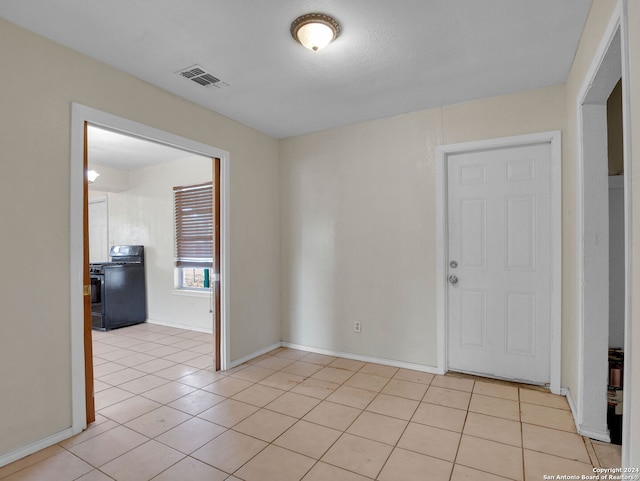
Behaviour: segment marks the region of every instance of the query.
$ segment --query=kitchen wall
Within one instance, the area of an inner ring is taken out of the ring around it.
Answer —
[[[292,138],[281,141],[281,207],[283,340],[295,344],[435,367],[437,362],[435,284],[435,147],[443,144],[561,129],[565,127],[565,88],[559,85],[379,120]],[[353,333],[353,321],[362,322],[362,333]]]
[[[108,200],[109,245],[130,244],[140,244],[145,246],[145,265],[147,288],[147,308],[148,322],[157,323],[190,329],[212,332],[213,315],[210,311],[211,300],[208,293],[192,293],[174,289],[174,251],[173,186],[198,184],[212,180],[212,159],[200,156],[187,156],[183,159],[130,171],[127,175],[128,190],[120,193],[100,193],[92,188],[93,195],[106,195]],[[95,166],[95,170],[101,172],[104,168]],[[94,185],[99,188],[100,176]]]
[[[230,357],[234,360],[251,354],[280,340],[279,255],[278,142],[272,138],[18,27],[0,19],[0,64],[4,70],[0,93],[0,140],[2,160],[0,164],[0,217],[2,221],[0,240],[4,275],[0,280],[0,378],[2,382],[0,401],[0,455],[24,452],[30,444],[61,432],[71,426],[71,403],[70,259],[83,253],[70,250],[70,171],[71,103],[75,102],[231,152],[229,173],[230,257],[229,287]]]

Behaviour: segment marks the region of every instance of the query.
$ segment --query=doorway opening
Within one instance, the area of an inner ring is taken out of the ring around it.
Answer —
[[[630,299],[627,287],[630,283],[629,252],[630,198],[628,123],[628,72],[624,60],[626,53],[622,3],[619,3],[610,22],[578,96],[578,140],[579,152],[577,166],[577,232],[579,355],[578,401],[576,405],[576,418],[580,434],[607,442],[612,440],[622,444],[622,463],[626,462],[624,415],[629,410],[623,399],[630,387],[631,377],[630,369],[621,369],[623,353],[629,356]],[[616,424],[622,427],[622,434],[618,433]],[[623,177],[609,175],[623,172]],[[616,418],[616,407],[622,417]]]
[[[216,369],[225,369],[228,363],[228,303],[229,295],[225,274],[228,270],[227,248],[228,244],[228,200],[228,171],[229,153],[222,150],[83,106],[73,103],[72,121],[71,190],[71,237],[72,349],[73,432],[80,432],[92,417],[92,390],[89,385],[94,381],[89,359],[85,366],[85,354],[90,353],[91,330],[87,332],[86,307],[87,289],[83,289],[83,276],[88,270],[88,254],[84,260],[73,253],[82,253],[89,241],[84,237],[88,226],[86,219],[88,196],[84,197],[86,190],[85,172],[86,168],[86,126],[90,125],[138,139],[186,152],[190,155],[206,157],[212,182],[217,184],[213,204],[221,208],[214,210],[214,239],[219,239],[214,246],[214,271],[209,283],[216,299],[206,298],[207,310],[214,319],[212,330],[215,335],[214,357]],[[172,250],[173,230],[171,225],[162,237]],[[157,249],[150,249],[147,254],[157,255]],[[169,202],[168,208],[172,219],[173,210]],[[143,244],[145,239],[135,239],[136,243]],[[216,309],[219,315],[214,316]],[[173,190],[169,189],[170,197]]]

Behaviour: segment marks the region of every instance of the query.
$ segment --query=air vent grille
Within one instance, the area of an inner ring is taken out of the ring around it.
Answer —
[[[188,68],[180,70],[176,73],[200,85],[205,87],[209,87],[214,86],[219,87],[226,84],[216,77],[208,72],[202,67],[198,65],[195,65]]]

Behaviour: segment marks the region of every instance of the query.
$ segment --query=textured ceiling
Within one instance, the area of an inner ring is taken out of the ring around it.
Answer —
[[[279,138],[480,98],[565,82],[592,0],[187,0],[0,0],[0,14],[3,18],[274,137]],[[312,52],[298,45],[289,34],[290,23],[298,16],[313,11],[332,15],[343,25],[340,37],[321,52]],[[225,83],[221,88],[200,86],[174,73],[198,63]]]

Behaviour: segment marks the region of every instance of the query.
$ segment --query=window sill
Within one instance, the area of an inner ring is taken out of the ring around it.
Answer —
[[[211,289],[196,290],[194,289],[178,289],[174,288],[172,291],[173,295],[189,297],[204,298],[210,298],[211,294]]]

